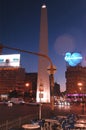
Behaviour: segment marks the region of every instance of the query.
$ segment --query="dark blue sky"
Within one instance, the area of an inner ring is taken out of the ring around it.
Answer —
[[[39,41],[40,25],[41,5],[45,2],[45,3],[47,7],[48,17],[48,21],[49,51],[49,55],[52,60],[54,65],[57,67],[57,71],[55,75],[55,81],[59,83],[61,86],[61,90],[65,90],[65,76],[66,64],[64,60],[64,56],[67,51],[74,52],[74,51],[81,52],[82,56],[85,57],[86,55],[86,0],[43,0],[32,0],[0,0],[0,42],[6,45],[30,51],[37,52],[39,51]],[[21,56],[21,65],[26,68],[27,73],[28,72],[37,72],[37,67],[38,57],[36,56],[26,54],[22,53]],[[11,53],[17,53],[16,51],[6,50],[3,51],[4,54]],[[83,59],[83,65],[85,65],[86,67],[86,61],[85,63]]]

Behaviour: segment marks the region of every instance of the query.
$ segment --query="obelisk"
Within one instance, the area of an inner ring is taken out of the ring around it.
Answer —
[[[41,99],[41,102],[50,102],[50,88],[49,75],[47,71],[47,67],[49,66],[49,61],[47,59],[40,56],[39,55],[38,68],[38,74],[37,89],[37,94],[36,98],[37,102],[40,102]],[[47,13],[47,9],[45,4],[43,4],[41,8],[41,15],[40,30],[40,34],[39,49],[39,53],[41,53],[47,55],[48,55],[48,26]]]

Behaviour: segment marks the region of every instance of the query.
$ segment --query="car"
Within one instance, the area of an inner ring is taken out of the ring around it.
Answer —
[[[21,98],[11,98],[10,101],[11,103],[16,104],[24,104],[26,102]]]
[[[58,100],[60,101],[55,102],[55,105],[59,105],[68,106],[70,105],[70,102],[65,100],[66,101],[62,101]]]

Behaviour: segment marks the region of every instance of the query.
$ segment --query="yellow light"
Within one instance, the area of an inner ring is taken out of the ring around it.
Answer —
[[[27,83],[25,85],[26,87],[30,87],[28,86],[31,84]]]
[[[83,85],[80,81],[78,84],[78,86],[82,86]]]

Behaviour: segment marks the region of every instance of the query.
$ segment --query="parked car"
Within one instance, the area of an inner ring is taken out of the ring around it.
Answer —
[[[10,101],[11,103],[16,104],[24,104],[26,102],[22,99],[24,98],[11,98]]]

